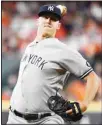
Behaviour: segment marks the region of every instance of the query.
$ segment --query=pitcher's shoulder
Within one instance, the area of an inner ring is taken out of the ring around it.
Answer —
[[[71,48],[65,43],[62,41],[58,39],[56,39],[56,43],[58,43],[61,48],[62,48],[63,52],[72,53],[79,54],[79,51],[75,50],[76,49]]]
[[[37,43],[33,41],[34,42],[29,43],[24,50],[26,52],[28,52],[30,49],[32,47]]]
[[[31,41],[33,42],[29,43],[27,47],[30,47],[35,45],[37,43],[35,41]]]

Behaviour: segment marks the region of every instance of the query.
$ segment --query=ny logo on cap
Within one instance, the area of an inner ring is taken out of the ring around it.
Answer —
[[[49,5],[48,10],[53,11],[54,11],[54,6],[50,6]]]

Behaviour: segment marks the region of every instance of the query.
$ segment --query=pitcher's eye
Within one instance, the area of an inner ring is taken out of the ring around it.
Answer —
[[[51,20],[53,21],[57,21],[59,20],[55,17],[51,17]]]
[[[58,21],[58,18],[54,16],[44,15],[43,14],[43,18],[48,19],[49,17],[52,21],[56,22],[54,21]]]
[[[46,20],[47,19],[50,17],[45,15],[43,16]]]

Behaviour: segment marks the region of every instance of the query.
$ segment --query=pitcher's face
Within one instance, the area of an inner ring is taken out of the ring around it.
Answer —
[[[43,16],[39,17],[38,22],[38,27],[41,32],[41,34],[46,35],[46,34],[50,37],[51,37],[55,36],[56,32],[60,27],[60,23],[58,19],[55,15],[51,14],[44,14]]]

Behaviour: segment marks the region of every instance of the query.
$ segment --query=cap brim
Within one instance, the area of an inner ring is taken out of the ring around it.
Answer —
[[[58,19],[59,20],[61,20],[61,16],[53,12],[48,12],[50,11],[46,12],[48,11],[42,11],[44,12],[40,12],[39,15],[38,13],[39,17],[44,15],[47,14],[51,14],[55,15]]]

